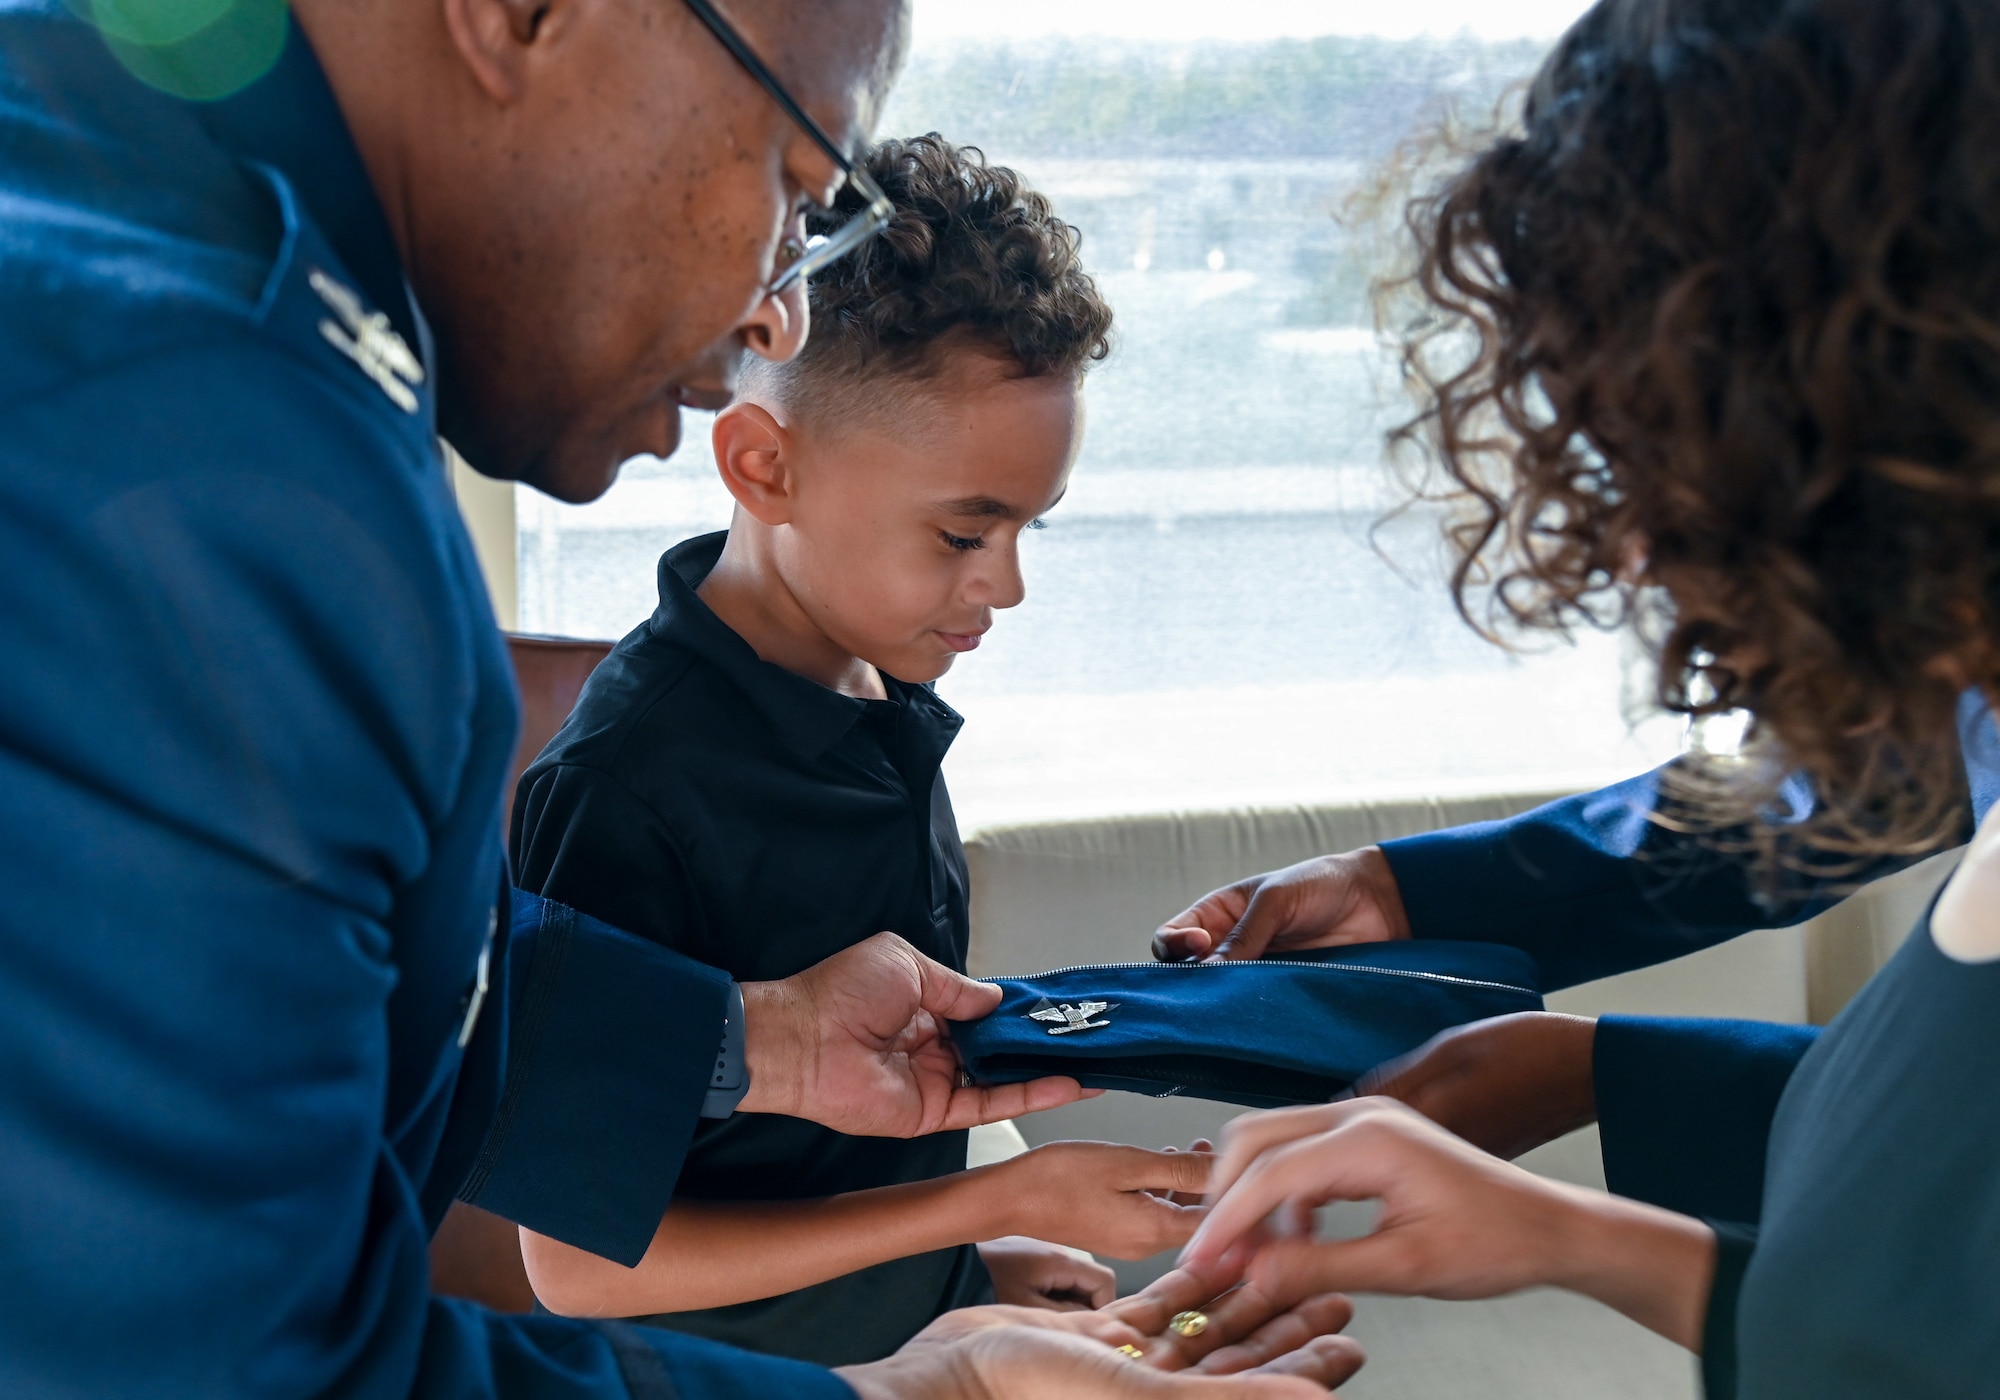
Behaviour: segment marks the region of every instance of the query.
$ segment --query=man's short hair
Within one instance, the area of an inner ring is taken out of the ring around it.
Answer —
[[[935,134],[880,142],[862,162],[897,210],[883,234],[814,277],[809,290],[812,329],[798,357],[782,366],[746,357],[745,388],[773,390],[792,408],[816,419],[838,419],[877,408],[882,396],[853,394],[855,384],[891,377],[918,388],[940,370],[947,349],[969,347],[1012,365],[1020,377],[1077,376],[1109,353],[1112,313],[1081,263],[1079,231],[1056,216],[1049,201],[1009,168],[989,164],[978,148],[960,147]]]

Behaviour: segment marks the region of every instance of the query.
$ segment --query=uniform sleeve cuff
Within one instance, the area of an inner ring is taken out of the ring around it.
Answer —
[[[1776,1106],[1796,1065],[1816,1039],[1815,1028],[1738,1020],[1609,1016],[1599,1019],[1594,1042],[1594,1081],[1607,1185],[1618,1194],[1697,1217],[1757,1221],[1761,1212],[1767,1141]]]
[[[1498,822],[1483,822],[1382,841],[1380,847],[1391,868],[1414,938],[1461,938],[1467,936],[1463,888],[1480,888],[1491,880],[1497,864],[1497,848],[1504,838]]]
[[[731,982],[726,975],[552,902],[516,891],[510,961],[511,1012],[506,1080],[495,1124],[460,1197],[519,1224],[631,1268],[643,1257],[672,1195],[715,1064]]]
[[[743,1351],[714,1342],[659,1329],[601,1322],[633,1400],[681,1400],[698,1395],[703,1400],[765,1400],[782,1395],[787,1400],[856,1400],[852,1387],[829,1370],[803,1362]]]
[[[1717,1236],[1716,1267],[1707,1305],[1702,1343],[1701,1366],[1706,1400],[1734,1400],[1737,1392],[1738,1365],[1737,1348],[1737,1320],[1742,1285],[1755,1248],[1756,1231],[1749,1227],[1728,1222],[1706,1220]]]

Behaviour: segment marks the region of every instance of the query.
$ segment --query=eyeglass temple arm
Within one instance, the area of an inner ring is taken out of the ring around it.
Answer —
[[[713,7],[708,0],[684,0],[687,5],[718,40],[773,99],[845,173],[851,175],[854,170],[852,161],[810,115],[805,112],[784,88],[742,37]]]

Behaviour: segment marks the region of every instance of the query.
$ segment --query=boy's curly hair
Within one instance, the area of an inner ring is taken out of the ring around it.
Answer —
[[[1962,834],[1964,797],[1953,708],[1967,685],[2000,694],[2000,145],[2000,7],[1991,0],[1602,0],[1565,37],[1529,91],[1523,129],[1490,143],[1408,210],[1420,260],[1413,280],[1431,308],[1405,349],[1425,407],[1402,434],[1429,447],[1465,509],[1452,533],[1458,607],[1481,630],[1647,622],[1665,707],[1694,716],[1744,707],[1755,717],[1749,761],[1685,765],[1678,792],[1711,828],[1766,813],[1788,768],[1812,778],[1822,805],[1801,849],[1816,863],[1928,851]]]
[[[939,369],[941,348],[968,344],[1014,364],[1022,377],[1076,376],[1109,353],[1112,313],[1081,263],[1079,231],[1056,216],[1047,198],[1028,187],[1015,170],[989,164],[982,152],[932,134],[877,143],[862,162],[896,207],[884,233],[814,277],[809,288],[811,327],[806,346],[789,364],[756,371],[828,406],[854,397],[833,390],[865,378],[927,379]],[[849,187],[835,216],[856,213],[860,202]],[[808,233],[826,232],[827,217],[808,223]]]

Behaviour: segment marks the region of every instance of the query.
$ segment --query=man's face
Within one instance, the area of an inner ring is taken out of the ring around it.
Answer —
[[[411,276],[439,335],[442,433],[485,473],[525,480],[559,498],[581,502],[604,492],[627,457],[674,450],[681,406],[721,407],[743,347],[788,357],[803,336],[803,298],[766,299],[782,236],[797,228],[806,200],[830,198],[841,178],[837,168],[679,0],[556,0],[525,44],[518,99],[496,107],[459,191],[448,194],[431,244],[419,215]],[[848,151],[863,147],[904,46],[903,0],[836,0],[795,7],[764,0],[720,0],[719,7],[805,109]]]
[[[989,355],[958,351],[932,393],[888,421],[865,420],[835,428],[822,440],[805,424],[795,446],[789,520],[774,533],[778,567],[789,589],[820,630],[842,650],[907,683],[935,681],[993,625],[995,611],[1016,606],[1026,596],[1018,551],[1021,534],[1061,498],[1082,436],[1079,388],[1067,375],[1019,379]]]

